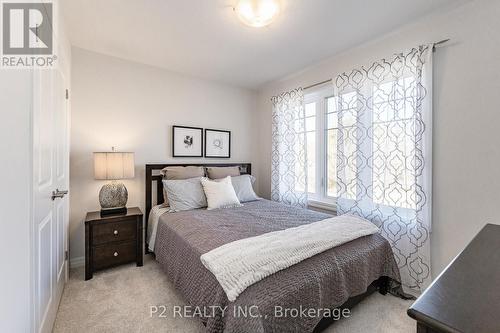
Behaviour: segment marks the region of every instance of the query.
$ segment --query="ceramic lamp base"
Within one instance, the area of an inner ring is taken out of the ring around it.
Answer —
[[[116,182],[112,182],[104,185],[101,189],[99,193],[99,200],[101,207],[101,215],[104,212],[109,212],[109,214],[116,214],[122,212],[124,209],[126,213],[126,205],[128,198],[128,192],[126,188],[123,183]]]

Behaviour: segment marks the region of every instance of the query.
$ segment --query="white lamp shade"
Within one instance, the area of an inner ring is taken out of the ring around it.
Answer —
[[[128,152],[94,152],[94,175],[96,180],[112,180],[134,178],[135,174],[134,153]]]

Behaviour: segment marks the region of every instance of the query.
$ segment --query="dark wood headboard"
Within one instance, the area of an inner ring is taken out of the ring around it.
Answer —
[[[155,205],[164,203],[162,177],[160,171],[166,167],[171,166],[191,166],[214,167],[226,167],[239,166],[241,174],[251,174],[251,163],[218,163],[196,164],[187,163],[189,164],[146,164],[145,190],[146,194],[145,199],[145,235],[144,237],[146,245],[145,251],[148,253],[147,235],[148,221],[150,212],[154,204]],[[153,202],[153,183],[156,183],[156,202]]]

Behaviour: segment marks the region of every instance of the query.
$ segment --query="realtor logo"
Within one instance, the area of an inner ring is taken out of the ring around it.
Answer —
[[[2,2],[2,56],[1,63],[2,67],[43,67],[52,66],[56,57],[53,54],[54,45],[53,40],[54,21],[53,20],[53,2],[48,2],[40,3]]]

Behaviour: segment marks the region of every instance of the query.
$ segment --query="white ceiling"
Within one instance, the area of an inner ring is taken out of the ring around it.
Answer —
[[[339,52],[379,36],[415,19],[450,5],[457,0],[281,0],[284,7],[276,20],[270,26],[259,29],[248,27],[239,22],[231,7],[235,0],[63,0],[62,3],[72,45],[101,53],[168,69],[177,72],[239,86],[255,88],[264,83],[292,73]]]

